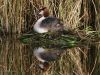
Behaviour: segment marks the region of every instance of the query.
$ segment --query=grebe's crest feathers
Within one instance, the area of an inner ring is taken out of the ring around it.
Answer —
[[[48,11],[47,7],[44,7],[40,9],[40,13],[38,13],[42,16],[47,17],[49,16],[49,9]]]
[[[40,11],[46,9],[47,9],[47,7],[43,7],[39,9]]]

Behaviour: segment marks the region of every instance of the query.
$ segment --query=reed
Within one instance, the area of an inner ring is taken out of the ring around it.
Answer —
[[[7,38],[7,41],[3,39],[0,36],[0,75],[99,75],[100,73],[99,69],[100,69],[100,44],[100,40],[97,39],[100,38],[100,1],[98,0],[53,0],[0,0],[0,34],[6,34],[10,35],[17,34],[22,35],[20,34],[25,33],[31,31],[35,22],[38,18],[37,11],[38,13],[38,8],[42,7],[40,6],[45,6],[49,8],[51,15],[58,17],[63,20],[64,24],[66,30],[70,30],[80,36],[81,40],[88,39],[88,41],[85,41],[85,45],[86,44],[84,48],[77,47],[70,49],[65,50],[65,52],[60,59],[52,63],[50,63],[51,65],[50,69],[46,72],[45,73],[38,69],[35,64],[39,63],[38,62],[32,54],[32,50],[29,51],[29,46],[21,44],[18,43],[20,42],[15,43],[10,39]],[[90,41],[92,38],[93,40],[95,36],[97,40],[95,43]],[[33,67],[31,66],[33,63]],[[85,33],[85,37],[84,35]]]
[[[34,24],[35,20],[38,18],[37,13],[39,7],[44,6],[48,7],[50,10],[51,14],[56,16],[62,19],[64,22],[66,28],[69,29],[77,27],[78,23],[79,23],[79,19],[80,11],[82,0],[77,0],[79,1],[74,2],[71,0],[67,1],[67,0],[64,1],[60,0],[56,1],[58,0],[51,0],[53,1],[46,0],[38,1],[40,0],[35,1],[37,0],[29,0],[31,1],[25,0],[14,0],[16,1],[11,0],[7,1],[9,0],[1,0],[0,7],[1,11],[0,9],[0,13],[1,19],[0,17],[1,22],[1,26],[3,27],[5,32],[12,33],[19,33],[19,34],[23,32],[28,32],[31,28],[32,30],[32,24]]]

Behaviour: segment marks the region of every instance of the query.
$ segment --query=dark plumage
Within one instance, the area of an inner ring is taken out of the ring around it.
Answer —
[[[53,51],[41,52],[40,55],[40,57],[44,60],[48,62],[53,61],[58,59],[61,53],[60,51],[55,50]]]
[[[49,62],[54,61],[58,59],[62,53],[62,51],[58,50],[46,51],[44,48],[40,47],[34,50],[34,54],[36,57],[42,64],[39,64],[40,69],[45,70],[48,68],[49,68]]]
[[[50,32],[51,31],[54,31],[63,30],[63,25],[60,20],[61,19],[59,19],[55,17],[48,17],[46,18],[41,22],[40,27],[43,28],[48,28]]]

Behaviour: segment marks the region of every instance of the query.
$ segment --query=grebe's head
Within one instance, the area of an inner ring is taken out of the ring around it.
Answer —
[[[49,15],[49,9],[48,11],[47,7],[44,7],[40,9],[39,15],[46,17],[50,16]]]
[[[43,71],[47,71],[49,67],[50,66],[48,62],[44,62],[44,63],[38,65],[41,70]]]

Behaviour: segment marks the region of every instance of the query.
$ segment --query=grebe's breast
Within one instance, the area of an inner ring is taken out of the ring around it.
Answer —
[[[42,18],[38,19],[34,26],[34,30],[39,33],[43,33],[48,32],[48,30],[44,28],[42,28],[40,27],[41,23],[45,18],[46,17],[40,17]]]

